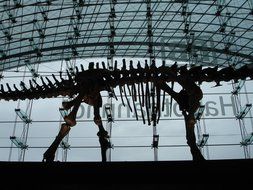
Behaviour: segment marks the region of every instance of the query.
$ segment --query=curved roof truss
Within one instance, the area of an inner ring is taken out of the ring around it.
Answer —
[[[138,0],[134,1],[126,0],[63,0],[59,1],[53,0],[9,0],[0,2],[0,70],[8,69],[25,65],[66,59],[101,57],[138,57],[147,58],[152,57],[180,61],[184,61],[194,64],[211,65],[248,64],[253,62],[253,0],[177,0],[171,1],[161,0],[157,1],[145,0]]]

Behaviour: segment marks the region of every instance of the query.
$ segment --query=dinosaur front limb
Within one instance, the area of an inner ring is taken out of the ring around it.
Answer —
[[[64,137],[68,134],[70,130],[70,126],[68,124],[64,123],[61,126],[61,128],[58,134],[53,142],[44,154],[43,156],[43,160],[41,161],[49,162],[53,162],[55,157],[55,153],[59,145]]]

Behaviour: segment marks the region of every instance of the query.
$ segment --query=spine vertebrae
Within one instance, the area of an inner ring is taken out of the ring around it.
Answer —
[[[77,66],[73,76],[67,70],[67,79],[63,79],[61,71],[60,74],[60,79],[58,80],[55,75],[52,75],[52,82],[48,77],[40,78],[40,84],[34,79],[30,80],[28,87],[21,81],[19,90],[14,83],[13,90],[7,82],[6,87],[1,84],[0,95],[0,99],[9,100],[28,99],[51,98],[59,96],[72,96],[80,92],[80,88],[86,89],[87,93],[92,91],[94,84],[99,91],[106,90],[108,91],[117,86],[121,87],[125,85],[142,84],[140,88],[143,91],[143,83],[153,82],[155,84],[163,82],[180,82],[181,79],[186,80],[190,79],[200,84],[203,82],[216,82],[217,86],[220,85],[220,81],[229,81],[233,79],[237,81],[240,79],[244,80],[248,77],[253,80],[253,65],[245,65],[238,69],[234,69],[233,67],[228,67],[220,69],[217,67],[212,67],[202,68],[202,66],[196,66],[188,69],[186,65],[180,67],[176,64],[169,67],[164,64],[158,68],[154,62],[149,66],[146,61],[144,68],[142,67],[139,61],[135,69],[131,60],[127,70],[125,61],[123,58],[123,65],[121,69],[117,69],[117,63],[115,60],[114,70],[107,70],[103,61],[102,64],[103,68],[99,68],[98,62],[95,69],[93,64],[95,63],[91,62],[88,70],[84,70],[82,64],[80,72]],[[136,89],[132,86],[133,97],[136,101]],[[120,89],[121,93],[125,89]]]

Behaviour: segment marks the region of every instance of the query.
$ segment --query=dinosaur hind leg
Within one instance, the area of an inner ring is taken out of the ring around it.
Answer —
[[[201,153],[198,147],[197,148],[195,133],[194,131],[195,123],[194,115],[193,114],[189,114],[187,115],[184,111],[183,113],[185,120],[186,134],[187,144],[189,145],[193,160],[194,161],[200,161],[205,160],[205,159]]]
[[[41,161],[46,162],[53,162],[55,157],[55,153],[63,138],[68,134],[70,130],[70,126],[68,124],[64,123],[61,126],[61,128],[58,134],[53,142],[43,155],[43,160]]]
[[[104,128],[102,122],[101,115],[100,117],[99,111],[100,107],[99,104],[97,104],[93,106],[94,110],[94,123],[98,126],[99,130],[97,134],[98,138],[99,136],[99,141],[101,149],[101,152],[102,162],[106,162],[107,161],[106,156],[106,152],[107,150],[110,146],[109,137],[108,133]],[[102,102],[102,99],[101,100]]]

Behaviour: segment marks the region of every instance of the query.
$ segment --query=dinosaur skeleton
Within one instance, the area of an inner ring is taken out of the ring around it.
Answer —
[[[123,65],[121,69],[117,69],[117,63],[115,60],[114,70],[107,70],[103,61],[102,64],[103,68],[99,68],[98,62],[95,69],[95,63],[90,61],[88,70],[84,70],[82,64],[80,72],[77,66],[73,76],[67,69],[67,79],[64,79],[61,72],[59,81],[54,74],[52,76],[53,82],[47,77],[41,79],[41,86],[34,80],[29,80],[29,88],[22,82],[20,83],[21,89],[19,90],[14,83],[14,90],[6,83],[7,91],[1,83],[0,94],[0,99],[9,100],[41,99],[62,96],[72,97],[72,101],[62,101],[62,107],[66,110],[71,110],[69,114],[64,117],[64,121],[58,134],[51,145],[44,154],[43,161],[53,162],[57,148],[63,139],[69,132],[71,128],[76,125],[76,115],[81,103],[85,103],[94,107],[94,122],[98,127],[99,130],[97,134],[99,138],[101,149],[102,162],[106,162],[106,151],[110,146],[108,133],[103,126],[100,114],[100,109],[102,106],[102,98],[100,94],[101,91],[107,91],[114,94],[113,89],[118,86],[121,100],[123,105],[128,105],[131,111],[135,112],[137,121],[138,117],[135,104],[139,100],[141,111],[142,122],[145,123],[147,119],[148,125],[155,125],[159,122],[160,112],[164,110],[165,98],[166,93],[170,95],[179,105],[185,120],[186,134],[187,143],[190,148],[193,160],[205,160],[196,144],[196,139],[194,131],[195,119],[194,114],[200,106],[200,101],[203,96],[201,88],[198,86],[203,82],[216,82],[216,86],[220,86],[220,82],[233,80],[237,82],[248,78],[253,79],[253,64],[245,65],[237,69],[231,66],[219,69],[218,66],[204,68],[201,66],[195,66],[188,69],[187,65],[179,67],[176,63],[170,67],[165,65],[165,62],[158,68],[154,60],[149,67],[147,60],[143,68],[139,61],[135,69],[131,60],[128,69],[126,67],[126,62],[123,58]],[[173,87],[175,82],[182,86],[181,92],[174,92]],[[127,97],[127,90],[133,102],[133,109]],[[142,109],[146,109],[146,119]],[[170,88],[168,82],[172,84]]]

